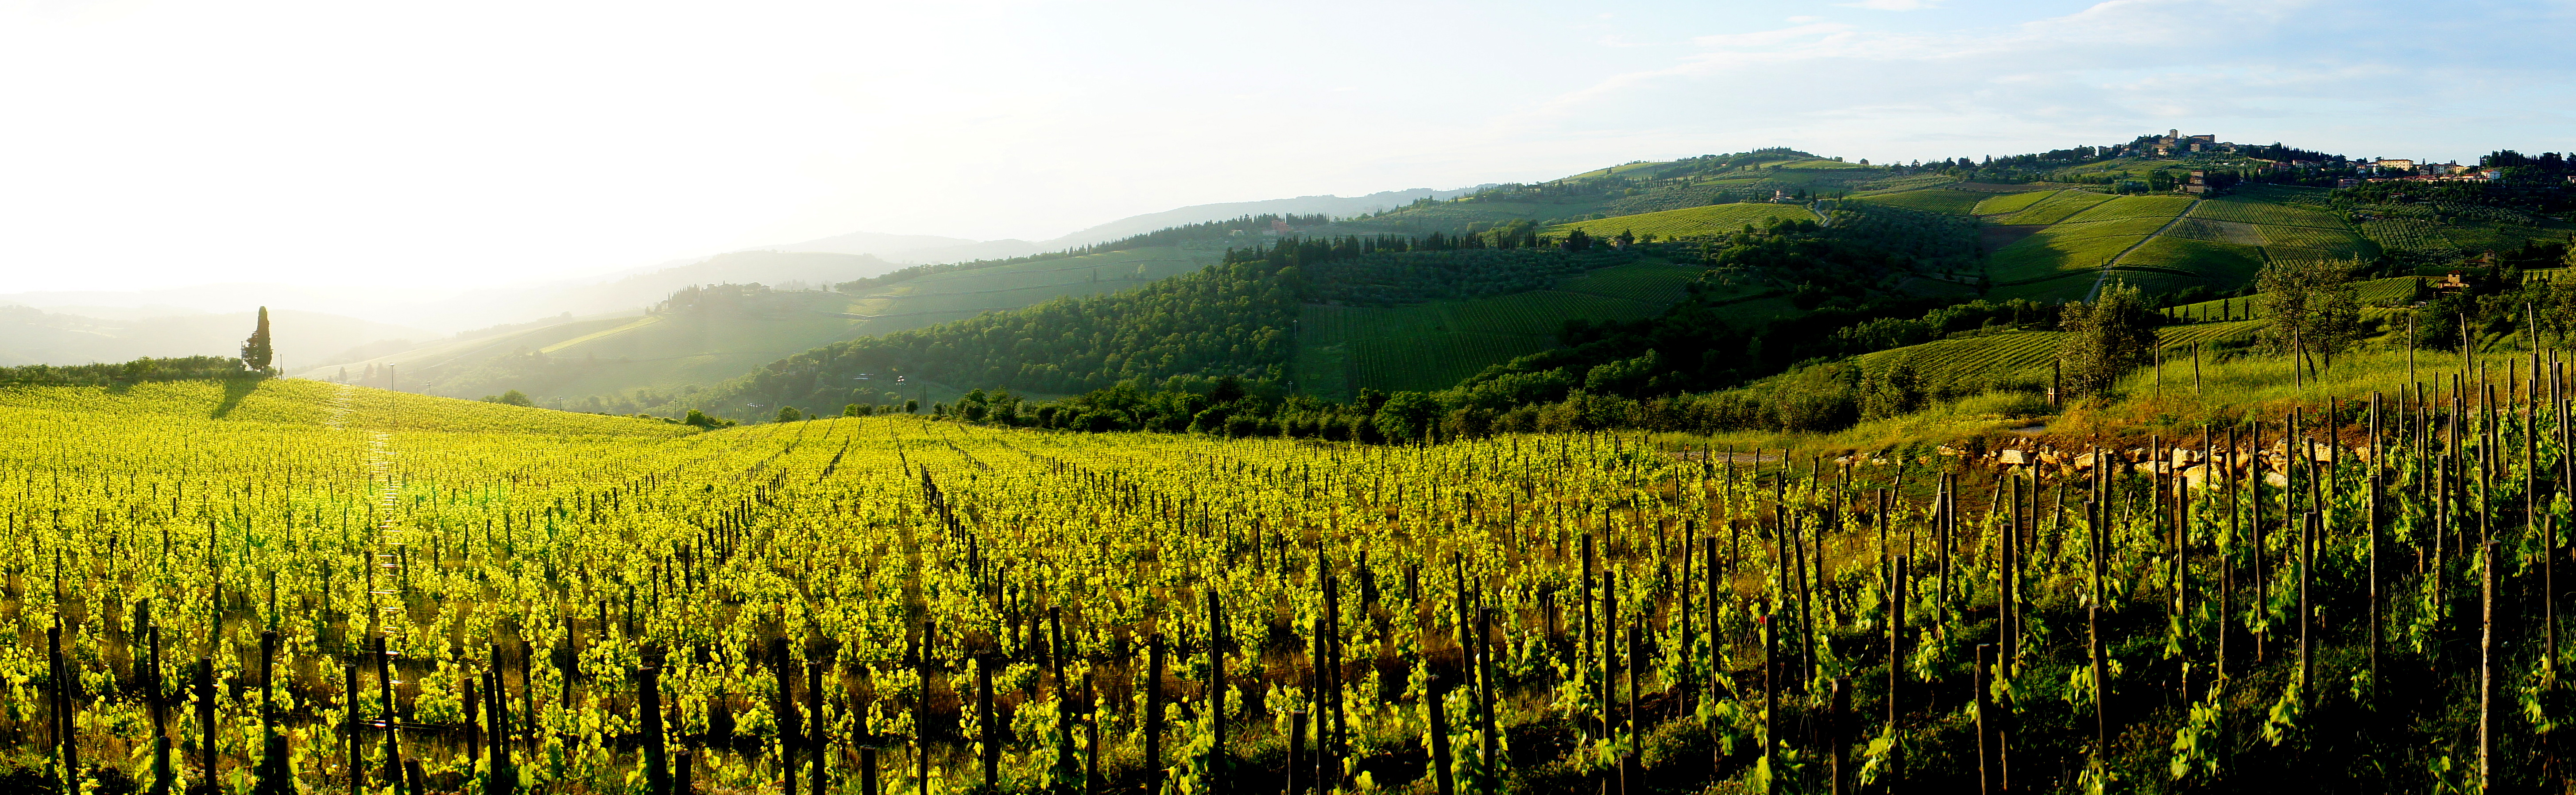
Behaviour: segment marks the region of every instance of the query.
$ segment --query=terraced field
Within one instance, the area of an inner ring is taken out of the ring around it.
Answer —
[[[1774,220],[1815,220],[1816,216],[1803,205],[1744,202],[1664,211],[1560,224],[1546,228],[1542,234],[1561,237],[1579,228],[1592,237],[1611,237],[1623,231],[1669,240],[1710,237],[1740,231],[1747,224],[1762,226]]]

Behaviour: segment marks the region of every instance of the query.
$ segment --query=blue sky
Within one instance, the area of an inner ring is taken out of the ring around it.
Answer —
[[[475,4],[0,2],[0,188],[0,292],[248,280],[451,287],[629,267],[671,258],[855,231],[1044,239],[1114,218],[1196,203],[1543,179],[1620,162],[1784,145],[1872,161],[2012,154],[2177,129],[2243,142],[2279,142],[2353,155],[2470,160],[2489,149],[2574,150],[2576,3],[2066,2],[1635,3]]]

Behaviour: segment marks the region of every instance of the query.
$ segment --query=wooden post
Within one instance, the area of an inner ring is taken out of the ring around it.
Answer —
[[[798,795],[797,778],[799,741],[802,731],[801,721],[793,698],[794,666],[785,637],[771,638],[769,649],[776,687],[773,704],[778,730],[781,757],[782,791],[785,795]]]
[[[1764,651],[1764,699],[1762,715],[1762,755],[1767,773],[1765,780],[1765,792],[1777,792],[1780,769],[1777,757],[1777,711],[1780,681],[1779,671],[1780,663],[1776,639],[1776,609],[1766,609],[1765,613],[1757,618]]]
[[[1994,792],[1995,775],[1989,768],[1993,754],[1988,741],[1992,730],[1989,720],[1989,690],[1987,682],[1989,653],[1995,648],[1990,644],[1978,644],[1973,651],[1972,684],[1974,691],[1974,726],[1977,736],[1978,768],[1981,794]]]
[[[172,757],[173,744],[169,732],[168,695],[164,681],[159,627],[155,625],[148,628],[148,672],[141,679],[146,685],[153,731],[153,782],[151,795],[168,795],[173,789],[175,774]]]
[[[810,656],[807,663],[808,685],[806,696],[806,730],[804,739],[810,760],[809,781],[809,795],[824,795],[827,783],[826,770],[829,725],[824,716],[822,701],[824,691],[823,676],[826,663]]]
[[[2313,645],[2311,629],[2314,623],[2314,610],[2309,588],[2317,539],[2321,533],[2322,515],[2311,511],[2301,524],[2301,533],[2296,539],[2299,545],[2298,575],[2299,603],[2299,674],[2303,698],[2313,698]],[[2301,439],[2299,455],[2304,459],[2309,456],[2305,441]]]
[[[2495,580],[2495,542],[2491,539],[2480,542],[2480,557],[2482,611],[2479,644],[2480,655],[2477,732],[2477,792],[2492,792],[2495,780],[2492,759],[2495,751],[2494,718],[2495,661],[2494,656]]]
[[[993,652],[987,651],[975,655],[976,673],[976,694],[981,748],[980,759],[984,793],[999,793],[998,764],[1000,752],[1000,728],[994,707],[992,682]],[[1159,691],[1159,680],[1156,686]]]
[[[659,679],[663,659],[662,650],[657,646],[648,646],[644,651],[641,662],[634,670],[638,691],[638,707],[642,738],[642,761],[649,795],[671,795],[671,784],[666,757],[666,733],[664,729]]]
[[[1478,699],[1482,761],[1480,765],[1481,792],[1485,795],[1494,795],[1500,791],[1499,775],[1504,762],[1499,746],[1499,736],[1495,713],[1497,697],[1491,638],[1494,608],[1487,607],[1479,610],[1477,630]]]
[[[2100,616],[2103,601],[2104,557],[2107,552],[2106,524],[2111,512],[2104,499],[2103,486],[2108,477],[2108,469],[2101,448],[2093,449],[2096,464],[2093,477],[2094,497],[2089,507],[2091,518],[2089,530],[2091,598],[2087,609],[2088,649],[2096,728],[2095,762],[2102,765],[2107,759],[2107,713],[2104,682],[2107,676],[2104,655],[2104,641],[2100,629]]]
[[[1908,556],[1899,555],[1894,558],[1889,618],[1888,681],[1886,697],[1886,733],[1891,740],[1890,757],[1890,791],[1895,790],[1895,783],[1903,781],[1903,742],[1899,733],[1901,672],[1906,668],[1903,647],[1907,602]]]
[[[263,732],[261,758],[259,763],[257,780],[269,786],[291,788],[292,774],[289,770],[283,737],[277,732],[273,701],[273,679],[275,659],[279,638],[274,629],[261,632],[261,649],[260,672],[261,691],[259,713]]]
[[[1160,795],[1164,777],[1161,752],[1163,735],[1165,731],[1163,682],[1166,667],[1164,638],[1158,631],[1149,636],[1149,652],[1145,752],[1142,762],[1147,780],[1145,790],[1147,795]]]
[[[1834,795],[1844,795],[1848,792],[1847,784],[1852,778],[1849,768],[1849,718],[1852,687],[1850,677],[1836,677],[1832,684],[1832,706],[1826,729],[1832,753],[1829,773],[1832,777],[1830,792]]]
[[[1428,681],[1430,686],[1427,693],[1432,746],[1432,761],[1437,792],[1441,795],[1455,795],[1452,755],[1449,726],[1446,715],[1444,678],[1433,674]]]
[[[385,774],[398,792],[407,792],[407,782],[399,751],[393,680],[390,671],[390,652],[385,639],[380,635],[373,639],[373,654],[376,664],[380,698],[380,714],[384,729]]]
[[[364,783],[363,730],[359,717],[358,665],[353,661],[344,664],[345,682],[343,693],[344,699],[344,719],[348,757],[347,770],[349,793],[356,795],[362,791]],[[495,792],[504,791],[498,784],[499,765],[496,761],[493,776],[495,783],[486,789]]]
[[[61,620],[58,616],[55,626],[47,628],[49,652],[52,703],[49,710],[52,721],[52,735],[58,755],[62,785],[68,792],[83,791],[78,765],[76,733],[77,687],[75,670],[61,649]]]
[[[1291,727],[1290,748],[1287,761],[1286,780],[1286,794],[1295,795],[1301,791],[1296,774],[1300,767],[1299,762],[1305,755],[1308,710],[1290,710],[1289,715]]]
[[[915,721],[914,756],[917,792],[926,795],[931,765],[929,688],[936,663],[934,655],[935,639],[935,621],[925,618],[921,629],[919,686],[915,700],[916,717]]]
[[[1227,681],[1224,649],[1227,639],[1221,606],[1216,591],[1212,588],[1207,592],[1209,685],[1207,698],[1210,711],[1212,742],[1208,760],[1208,769],[1213,785],[1210,789],[1216,795],[1229,795],[1230,767],[1226,747],[1227,724],[1226,719],[1226,695]]]
[[[501,646],[495,641],[490,648],[489,683],[488,691],[491,741],[490,792],[504,794],[516,791],[517,776],[511,764],[509,739],[511,728]],[[350,692],[355,693],[355,666],[351,667]],[[685,782],[679,782],[679,792],[686,793]],[[351,704],[351,715],[355,715],[355,700]],[[353,758],[357,751],[353,743]]]

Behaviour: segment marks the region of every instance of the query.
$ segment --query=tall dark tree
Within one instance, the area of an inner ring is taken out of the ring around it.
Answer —
[[[263,305],[259,309],[256,327],[253,333],[241,346],[241,358],[245,366],[251,370],[264,372],[270,370],[273,357],[272,340],[268,312]]]

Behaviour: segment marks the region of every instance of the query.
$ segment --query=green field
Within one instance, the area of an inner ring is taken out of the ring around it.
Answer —
[[[2343,228],[2277,225],[2258,226],[2264,243],[2268,247],[2315,250],[2340,255],[2363,255],[2372,252],[2372,246],[2363,237]]]
[[[1708,237],[1741,231],[1748,224],[1761,228],[1774,220],[1816,220],[1816,216],[1803,205],[1747,202],[1705,206],[1567,223],[1549,227],[1542,233],[1560,237],[1579,228],[1592,237],[1607,238],[1624,231],[1668,240]]]
[[[1960,215],[1974,215],[1979,204],[1989,198],[1990,194],[1941,188],[1926,189],[1862,196],[1857,199],[1906,209]]]
[[[2263,252],[2255,247],[2179,238],[2171,236],[2158,236],[2148,240],[2116,262],[2116,269],[2161,269],[2198,277],[2211,287],[2231,287],[2253,278],[2264,264]]]
[[[2015,242],[1991,255],[1987,271],[1998,284],[2028,283],[2076,272],[2087,272],[2099,268],[2149,235],[2167,221],[2159,218],[2133,218],[2089,223],[2058,224]]]
[[[2048,363],[2056,357],[2060,332],[2030,331],[1943,340],[1875,352],[1856,357],[1863,367],[1873,372],[1882,372],[1901,363],[1909,364],[1922,373],[1937,373],[1950,377],[2007,372]]]
[[[2044,225],[2060,223],[2085,210],[2112,200],[2110,195],[2071,190],[2059,192],[2020,211],[2003,217],[1992,219],[1995,223],[2007,225]]]
[[[2354,282],[2357,299],[2366,306],[2396,306],[2416,300],[2422,290],[2417,286],[2425,281],[2420,277],[2407,276]],[[2228,317],[2239,318],[2263,318],[2258,295],[2252,296],[2203,302],[2176,306],[2167,310],[2172,316],[2195,319]]]
[[[2422,218],[2393,216],[2364,220],[2359,224],[2360,232],[2371,241],[2386,249],[2405,251],[2420,251],[2447,257],[2459,257],[2460,249],[2445,233],[2439,224]]]
[[[1364,387],[1387,391],[1443,389],[1494,364],[1556,346],[1556,335],[1568,319],[1630,320],[1656,316],[1680,298],[1693,270],[1659,262],[1606,268],[1560,282],[1551,289],[1461,301],[1445,301],[1381,308],[1305,305],[1299,315],[1299,346],[1292,373],[1302,392],[1344,401]],[[1761,309],[1740,304],[1730,311],[1753,312]]]
[[[2256,224],[2282,226],[2305,226],[2339,230],[2347,227],[2333,214],[2322,211],[2286,205],[2250,196],[2239,195],[2214,198],[2202,201],[2189,212],[2190,217]]]
[[[2056,191],[2031,191],[2027,192],[1997,195],[1981,200],[1973,209],[1973,213],[1980,216],[2005,215],[2021,211],[2056,194]]]
[[[2166,229],[2165,236],[2186,239],[2251,246],[2266,245],[2266,228],[2247,223],[2185,217]]]
[[[1920,376],[1939,383],[2044,376],[2056,357],[2063,333],[2051,331],[2026,331],[1944,340],[1875,352],[1855,357],[1865,370],[1879,374],[1902,363],[1912,366]],[[2270,323],[2264,319],[2226,323],[2177,324],[2157,328],[2159,347],[2174,349],[2249,336]]]
[[[2062,223],[2076,223],[2139,218],[2169,219],[2179,216],[2194,203],[2188,197],[2158,196],[2123,196],[2093,205],[2065,219]]]

